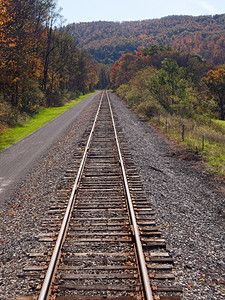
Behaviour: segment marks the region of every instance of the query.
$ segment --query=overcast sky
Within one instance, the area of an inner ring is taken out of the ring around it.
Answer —
[[[101,21],[122,21],[141,20],[158,18],[170,15],[194,15],[192,16],[221,14],[225,13],[225,0],[106,0],[58,0],[58,6],[63,8],[61,14],[67,19],[67,23],[80,22]]]

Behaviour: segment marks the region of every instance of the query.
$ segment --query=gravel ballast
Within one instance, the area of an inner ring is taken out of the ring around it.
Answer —
[[[224,200],[223,196],[216,193],[215,188],[219,193],[219,188],[212,185],[209,180],[209,175],[200,171],[201,167],[200,162],[180,159],[171,154],[178,151],[175,145],[166,139],[129,109],[117,96],[111,94],[112,101],[114,109],[117,114],[119,121],[129,145],[130,150],[144,185],[144,189],[148,198],[156,213],[156,218],[157,224],[162,231],[167,243],[168,248],[173,256],[175,263],[177,280],[184,288],[184,299],[224,299],[225,295],[224,278],[225,273],[224,252],[224,215],[221,214],[224,207]]]
[[[99,97],[95,97],[83,111],[80,116],[72,123],[64,134],[54,141],[52,145],[47,149],[43,153],[38,159],[36,158],[31,169],[30,169],[19,184],[18,182],[13,193],[0,201],[0,220],[1,224],[0,229],[0,299],[7,299],[21,295],[32,295],[37,283],[28,281],[25,277],[20,276],[23,272],[23,268],[31,264],[28,254],[32,252],[40,253],[46,251],[46,245],[42,243],[38,242],[37,236],[42,232],[43,228],[41,225],[42,220],[47,216],[47,212],[50,208],[63,179],[66,171],[69,167],[74,154],[80,147],[79,143],[99,104]]]
[[[177,282],[184,287],[184,299],[224,299],[224,227],[224,219],[222,215],[222,210],[224,206],[223,197],[216,192],[214,186],[210,185],[208,175],[199,171],[200,162],[183,160],[169,154],[177,151],[176,146],[167,140],[154,129],[143,121],[134,113],[116,96],[111,93],[113,106],[126,137],[137,168],[141,176],[146,194],[156,213],[157,224],[162,231],[175,262],[175,272]],[[79,147],[79,143],[90,119],[97,107],[98,101],[93,100],[78,119],[70,126],[65,134],[52,144],[36,162],[21,182],[10,198],[0,202],[0,216],[1,220],[0,243],[0,299],[8,299],[17,295],[29,294],[32,284],[26,282],[26,278],[17,277],[27,262],[27,253],[42,251],[41,244],[37,242],[36,236],[41,232],[41,219],[48,209],[57,189],[61,182],[73,156],[74,150]]]

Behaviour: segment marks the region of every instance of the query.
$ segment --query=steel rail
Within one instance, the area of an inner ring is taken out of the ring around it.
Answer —
[[[142,246],[140,238],[140,234],[138,226],[136,220],[135,214],[131,197],[130,193],[124,164],[120,148],[117,132],[115,124],[114,118],[110,101],[108,94],[108,92],[106,92],[107,97],[109,105],[112,121],[118,150],[121,167],[124,181],[125,189],[129,207],[130,215],[133,227],[135,238],[136,245],[141,272],[142,280],[143,283],[146,300],[153,300],[152,290],[151,290],[149,278],[145,260]]]
[[[102,102],[104,91],[101,96],[100,102],[95,118],[85,149],[83,156],[76,178],[72,191],[68,204],[64,217],[60,231],[57,240],[51,259],[49,265],[44,281],[42,287],[38,300],[44,300],[48,299],[50,289],[56,268],[60,253],[64,239],[65,235],[71,215],[72,209],[74,204],[75,196],[76,193],[78,188],[78,184],[83,170],[86,158],[89,148],[90,143],[99,113]]]

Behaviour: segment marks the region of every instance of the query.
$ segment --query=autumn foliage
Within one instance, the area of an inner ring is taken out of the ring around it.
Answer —
[[[210,16],[171,16],[158,19],[138,21],[122,22],[103,22],[103,21],[87,23],[76,23],[68,25],[68,30],[78,41],[78,45],[90,51],[97,61],[107,64],[113,64],[122,54],[129,53],[133,53],[140,46],[149,48],[155,45],[163,45],[177,50],[183,53],[196,53],[200,55],[211,64],[223,64],[225,60],[225,14]]]
[[[112,87],[121,97],[126,99],[133,105],[138,106],[145,110],[148,116],[152,116],[164,113],[177,114],[183,117],[202,119],[209,117],[219,118],[224,119],[225,85],[225,69],[216,67],[210,70],[211,66],[199,55],[182,53],[169,47],[155,45],[149,48],[139,48],[135,55],[129,53],[122,55],[112,68],[111,73],[111,79]]]
[[[221,120],[224,120],[225,114],[225,69],[222,69],[220,68],[216,70],[212,70],[208,71],[207,75],[204,79],[205,82],[213,96],[218,103],[220,110],[220,114]]]
[[[31,115],[36,112],[40,106],[55,106],[63,104],[69,98],[69,93],[73,92],[73,95],[90,91],[97,82],[97,76],[95,63],[87,53],[79,49],[74,38],[65,32],[65,30],[60,24],[60,16],[57,10],[56,3],[52,0],[0,0],[0,111],[0,123],[12,123],[17,121],[18,115],[22,113]]]

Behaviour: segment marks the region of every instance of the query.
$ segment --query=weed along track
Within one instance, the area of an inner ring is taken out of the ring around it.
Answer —
[[[154,213],[149,204],[142,189],[142,185],[136,171],[122,132],[118,127],[116,130],[117,122],[113,116],[108,92],[101,92],[99,96],[99,106],[94,121],[89,130],[90,135],[85,135],[81,145],[82,151],[77,151],[74,157],[75,161],[71,163],[71,167],[66,173],[62,189],[58,193],[54,204],[48,213],[49,217],[43,220],[43,233],[39,235],[39,242],[49,246],[49,250],[42,253],[31,253],[30,258],[30,266],[24,267],[22,275],[30,277],[35,283],[36,289],[30,299],[84,300],[89,299],[97,300],[104,299],[149,299],[166,299],[170,300],[181,299],[182,289],[173,284],[173,261],[166,249],[165,240],[161,238],[161,234],[154,221]]]

